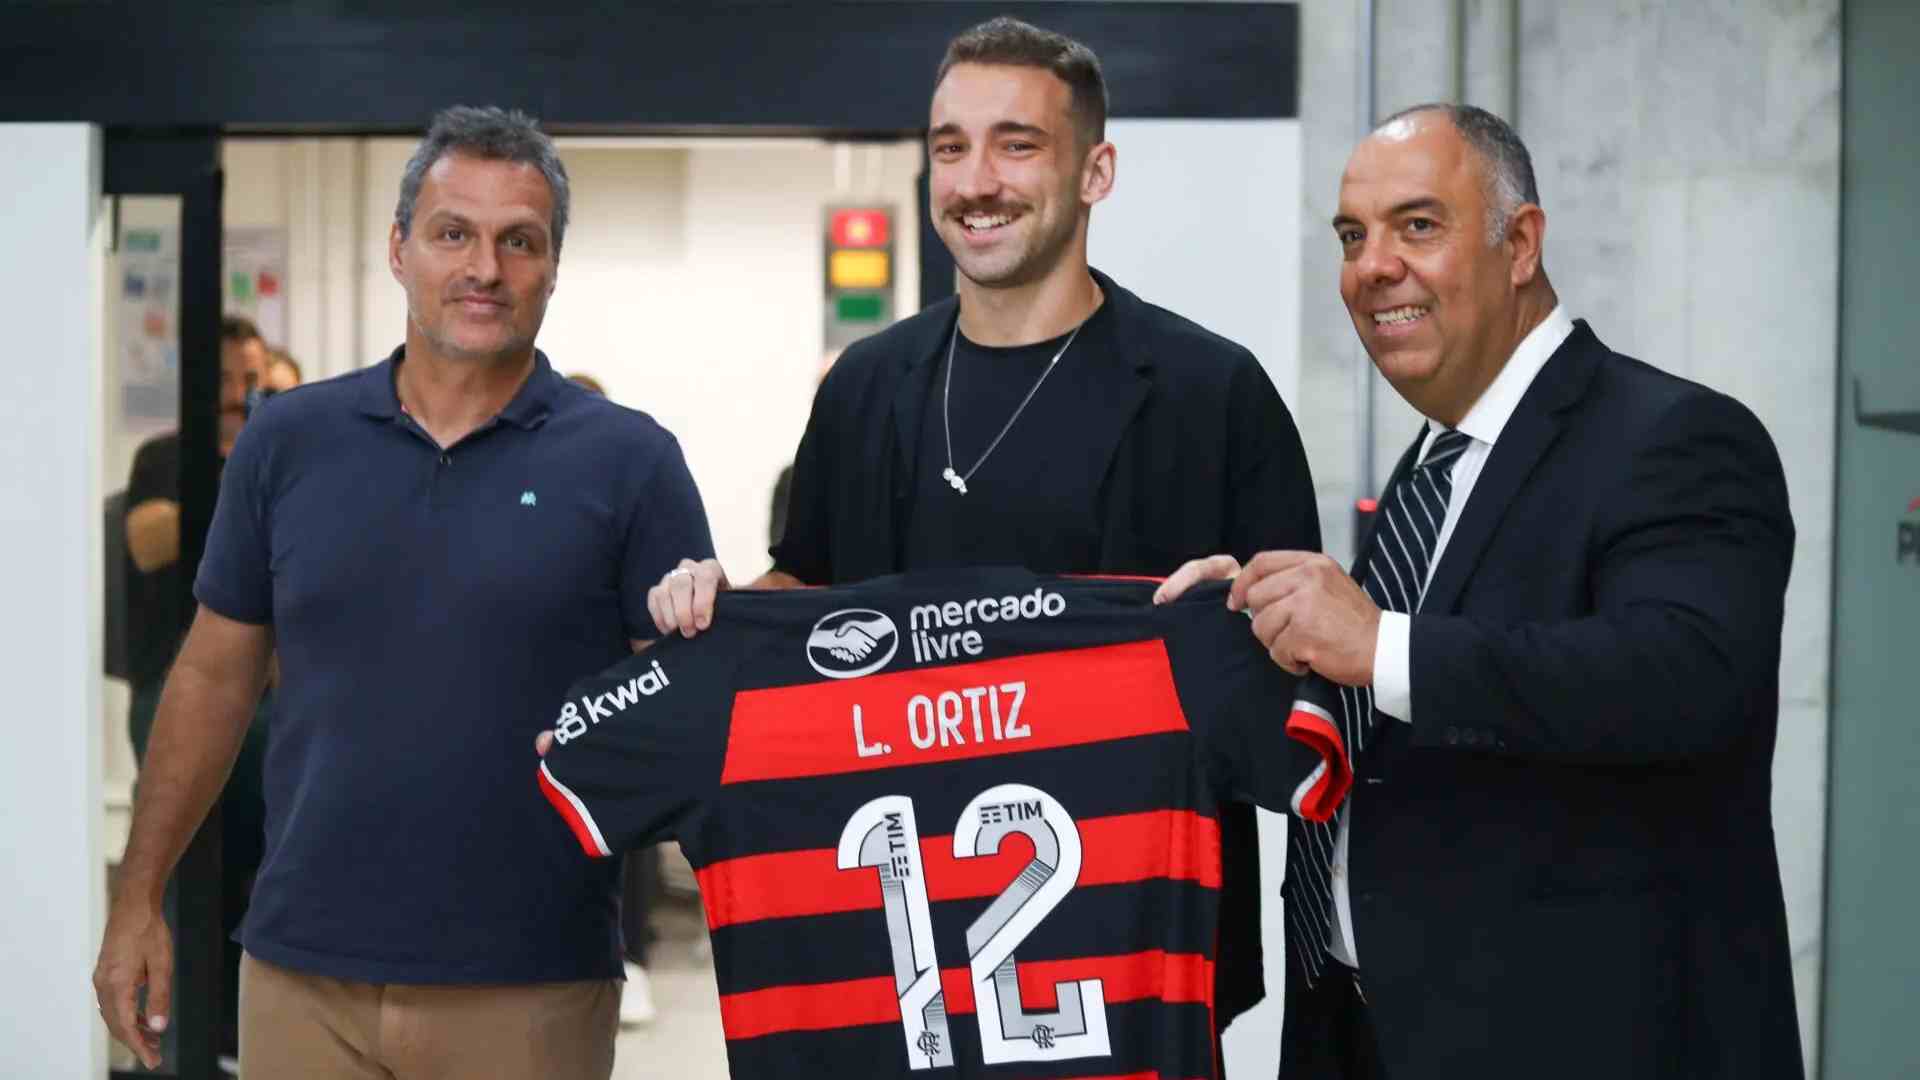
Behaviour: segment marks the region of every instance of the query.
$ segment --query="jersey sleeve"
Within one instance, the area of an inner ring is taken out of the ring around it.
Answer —
[[[1246,616],[1224,608],[1224,586],[1196,590],[1171,606],[1176,623],[1167,641],[1184,707],[1208,758],[1209,769],[1223,797],[1317,820],[1329,819],[1352,784],[1352,765],[1333,719],[1336,715],[1326,682],[1315,677],[1297,678],[1275,664],[1251,632]]]
[[[537,783],[588,855],[602,858],[670,837],[716,790],[726,742],[738,635],[717,629],[694,640],[670,638],[570,687],[553,722],[555,744],[539,765]]]

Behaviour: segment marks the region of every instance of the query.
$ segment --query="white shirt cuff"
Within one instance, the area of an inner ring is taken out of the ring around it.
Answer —
[[[1407,614],[1382,611],[1379,624],[1374,659],[1373,704],[1377,710],[1404,722],[1411,723],[1410,646],[1411,619]]]

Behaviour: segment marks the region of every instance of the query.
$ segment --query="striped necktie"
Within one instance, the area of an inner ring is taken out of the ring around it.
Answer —
[[[1427,584],[1434,550],[1451,496],[1453,466],[1472,440],[1456,430],[1445,430],[1434,440],[1425,457],[1394,485],[1382,502],[1359,584],[1382,611],[1416,613]],[[1335,921],[1331,868],[1335,851],[1337,817],[1321,821],[1295,816],[1290,819],[1288,868],[1283,891],[1291,946],[1310,985],[1331,961],[1327,945],[1339,931]],[[1371,687],[1343,687],[1311,674],[1301,684],[1295,708],[1313,707],[1337,725],[1349,758],[1358,757],[1371,744],[1380,719],[1373,707]]]

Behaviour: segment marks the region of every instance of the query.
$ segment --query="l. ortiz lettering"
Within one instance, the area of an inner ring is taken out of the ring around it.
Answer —
[[[554,729],[556,738],[562,744],[584,735],[590,727],[637,703],[641,697],[656,694],[671,684],[659,661],[652,661],[648,671],[596,696],[582,696],[578,705],[570,701],[564,705]],[[585,716],[581,712],[581,706],[585,707]]]
[[[913,746],[920,750],[969,745],[969,734],[974,744],[1031,738],[1031,728],[1019,719],[1027,690],[1024,680],[944,691],[936,695],[916,694],[908,700],[906,711],[907,735]],[[863,709],[857,704],[852,707],[852,725],[857,756],[864,758],[892,754],[895,748],[890,742],[868,740]]]
[[[1066,600],[1061,594],[1036,588],[1032,593],[918,605],[911,609],[909,621],[913,654],[916,662],[958,659],[961,655],[978,656],[985,650],[981,632],[971,628],[975,623],[985,624],[1060,616],[1066,609]]]

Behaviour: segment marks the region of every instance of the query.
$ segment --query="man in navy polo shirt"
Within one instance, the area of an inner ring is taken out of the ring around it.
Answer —
[[[459,107],[442,113],[407,167],[390,239],[390,267],[409,299],[405,344],[379,365],[278,396],[256,413],[231,455],[195,592],[201,606],[163,694],[94,984],[111,1031],[152,1067],[170,1006],[171,940],[159,913],[162,886],[228,771],[275,648],[282,673],[266,769],[267,853],[243,930],[242,1075],[608,1077],[620,994],[613,866],[590,866],[526,780],[531,736],[573,679],[611,664],[651,632],[646,590],[686,550],[712,551],[702,504],[675,439],[651,420],[567,382],[533,346],[554,285],[569,203],[566,175],[549,139],[523,114]]]

